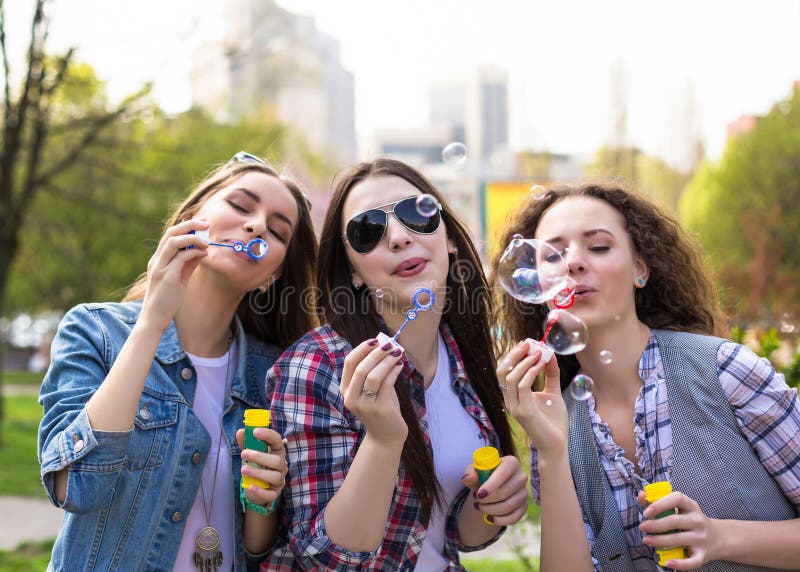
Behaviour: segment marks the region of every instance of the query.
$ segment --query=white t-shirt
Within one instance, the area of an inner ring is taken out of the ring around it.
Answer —
[[[216,487],[214,489],[214,475],[217,458],[217,449],[224,404],[226,396],[225,392],[236,372],[237,360],[237,349],[235,341],[226,354],[215,358],[200,357],[187,353],[197,373],[197,382],[193,410],[211,436],[211,446],[203,469],[202,480],[205,497],[206,510],[210,510],[210,525],[217,529],[220,535],[220,550],[224,556],[220,570],[231,569],[233,561],[234,508],[233,504],[231,455],[227,439],[223,436],[219,451],[219,464],[217,471]],[[207,526],[201,490],[198,486],[197,495],[187,518],[174,568],[175,571],[197,571],[192,557],[196,549],[196,536],[200,529]],[[229,376],[225,380],[226,370]],[[213,495],[213,508],[211,501]]]
[[[449,508],[462,488],[461,478],[466,468],[472,461],[472,455],[474,450],[485,445],[476,422],[464,409],[453,388],[448,354],[445,342],[440,335],[438,341],[438,357],[437,368],[433,381],[425,390],[426,412],[434,460],[435,473],[443,489],[445,502],[443,510],[434,505],[426,536],[415,569],[420,572],[440,571],[446,568],[450,561],[444,556],[445,526]]]

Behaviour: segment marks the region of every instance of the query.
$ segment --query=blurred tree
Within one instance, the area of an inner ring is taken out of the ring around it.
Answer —
[[[688,175],[676,169],[657,157],[649,156],[637,148],[604,146],[597,151],[594,161],[585,168],[586,176],[593,179],[612,180],[624,186],[629,186],[671,211],[677,214],[680,197],[689,179]]]
[[[776,104],[766,116],[759,118],[753,129],[730,140],[719,163],[704,163],[690,184],[680,203],[680,212],[687,227],[697,232],[710,262],[717,271],[726,309],[741,323],[756,322],[766,326],[777,323],[779,316],[787,312],[795,315],[800,308],[800,87],[796,83],[791,97]]]
[[[11,84],[12,71],[9,64],[4,3],[0,0],[0,54],[2,58],[2,127],[0,145],[0,316],[5,314],[5,296],[11,266],[19,247],[19,235],[26,216],[38,193],[59,175],[73,166],[88,146],[95,142],[102,131],[116,120],[145,94],[147,88],[125,100],[116,107],[108,108],[103,101],[88,101],[88,105],[60,106],[60,99],[69,97],[62,89],[73,54],[72,49],[62,56],[48,57],[45,50],[49,22],[45,14],[45,0],[36,0],[31,25],[26,64],[20,89],[14,90]],[[61,138],[58,146],[52,144],[53,136],[58,130],[70,136]],[[0,345],[0,372],[2,372],[2,345]],[[0,401],[0,422],[3,417]]]

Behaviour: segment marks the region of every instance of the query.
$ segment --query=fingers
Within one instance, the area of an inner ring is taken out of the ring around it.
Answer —
[[[465,473],[461,476],[461,481],[464,486],[471,489],[475,489],[479,484],[477,472],[471,462],[465,469]]]
[[[490,517],[490,521],[498,525],[507,525],[516,523],[527,513],[527,476],[520,468],[518,459],[512,456],[505,456],[501,461],[501,465],[497,467],[488,480],[475,492],[476,509]]]
[[[340,391],[343,396],[346,394],[351,381],[354,370],[363,360],[378,344],[378,340],[374,338],[363,342],[351,350],[345,358],[341,382],[340,385]]]
[[[401,355],[401,350],[392,348],[391,344],[387,344],[373,348],[354,368],[351,376],[346,385],[345,398],[345,405],[352,410],[352,406],[356,406],[358,400],[364,397],[369,397],[375,400],[388,376],[395,369],[395,376],[391,381],[393,382],[400,370],[402,362]]]

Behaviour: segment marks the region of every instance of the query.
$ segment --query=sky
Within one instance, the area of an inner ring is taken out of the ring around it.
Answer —
[[[511,148],[587,155],[614,138],[614,110],[626,109],[626,142],[678,165],[685,161],[692,135],[702,136],[710,157],[718,158],[725,146],[725,126],[743,114],[765,114],[774,102],[790,95],[792,82],[800,79],[800,0],[671,0],[544,1],[508,0],[276,0],[286,10],[314,17],[317,27],[340,41],[343,65],[355,75],[356,132],[362,144],[375,129],[425,126],[428,115],[428,89],[433,81],[462,75],[484,64],[508,71]],[[199,45],[222,37],[227,0],[82,0],[52,0],[51,46],[60,49],[68,45],[78,46],[78,58],[94,65],[115,99],[135,90],[144,81],[154,81],[154,97],[168,112],[181,112],[191,104],[189,77],[192,55]],[[30,0],[6,3],[8,33],[14,46],[22,46]],[[611,76],[619,78],[612,90]]]

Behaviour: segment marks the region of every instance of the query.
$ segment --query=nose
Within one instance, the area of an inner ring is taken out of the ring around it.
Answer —
[[[243,229],[248,235],[263,236],[266,234],[266,223],[264,219],[259,217],[246,221],[243,225]]]
[[[397,251],[410,245],[413,241],[410,231],[397,221],[393,214],[389,214],[387,222],[387,237],[390,250]]]
[[[563,257],[568,267],[570,275],[572,275],[578,272],[583,272],[586,267],[579,248],[567,248]]]

